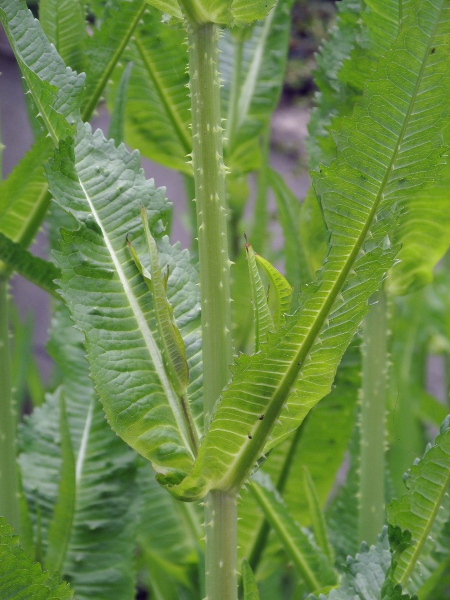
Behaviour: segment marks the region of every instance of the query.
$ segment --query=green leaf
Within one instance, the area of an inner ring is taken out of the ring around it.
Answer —
[[[258,269],[255,254],[251,245],[247,243],[245,246],[247,257],[248,266],[250,278],[250,285],[252,297],[253,309],[255,328],[255,351],[258,351],[260,347],[260,342],[266,338],[268,331],[275,331],[274,323],[269,308],[266,295]]]
[[[25,598],[36,600],[69,600],[73,597],[73,593],[65,582],[61,584],[56,580],[51,578],[49,574],[41,571],[41,566],[30,559],[20,547],[18,537],[14,535],[13,531],[3,518],[0,518],[0,597],[12,600],[19,600]]]
[[[66,532],[70,532],[68,543],[61,556],[63,577],[72,583],[80,600],[94,600],[107,597],[119,600],[133,599],[135,585],[133,569],[136,535],[137,515],[136,456],[110,429],[94,391],[90,380],[80,332],[73,328],[66,308],[60,304],[54,318],[49,350],[59,370],[63,383],[59,393],[47,397],[45,404],[26,418],[20,433],[22,451],[20,459],[26,496],[33,516],[36,538],[42,537],[43,552],[49,557],[49,544],[60,532],[56,531],[56,520]],[[64,394],[70,438],[75,458],[75,505],[73,513],[63,514],[62,507],[67,499],[61,478],[62,463],[60,446],[70,443],[59,435],[60,408],[58,394]],[[55,518],[55,506],[60,505],[59,519]]]
[[[257,263],[264,271],[270,283],[269,299],[269,303],[273,302],[273,310],[274,330],[276,331],[284,325],[285,317],[291,306],[293,290],[291,286],[281,273],[260,255],[256,254],[255,257]]]
[[[367,310],[367,301],[380,285],[386,271],[393,263],[396,249],[389,246],[386,236],[394,230],[396,202],[413,193],[435,177],[442,165],[441,129],[448,122],[447,97],[448,76],[442,57],[449,49],[446,24],[450,8],[443,0],[423,1],[412,16],[392,50],[381,64],[376,78],[367,87],[363,101],[356,107],[352,118],[347,120],[338,140],[338,157],[329,168],[323,167],[320,174],[312,174],[331,239],[331,246],[317,284],[308,287],[303,296],[299,311],[287,320],[285,328],[270,336],[260,352],[251,357],[239,356],[232,380],[223,393],[210,427],[201,446],[193,473],[174,493],[195,497],[211,489],[229,490],[238,488],[248,476],[264,449],[268,450],[282,441],[299,425],[312,406],[330,391],[335,370],[358,325]],[[443,47],[438,61],[430,51],[432,46]],[[410,176],[406,188],[399,180]],[[413,45],[414,56],[403,48]],[[371,139],[369,153],[366,139]],[[445,115],[442,122],[437,114]]]
[[[58,269],[51,263],[33,255],[18,244],[14,243],[0,232],[0,259],[6,266],[8,270],[16,272],[59,299],[60,297],[56,292],[56,286],[54,282],[60,274]]]
[[[190,103],[187,88],[189,80],[186,70],[188,61],[184,30],[178,25],[170,26],[161,21],[161,15],[156,11],[149,10],[142,17],[143,23],[134,35],[134,42],[124,54],[124,60],[133,62],[133,70],[130,77],[125,115],[125,137],[128,144],[134,148],[138,148],[145,156],[170,168],[192,175],[192,168],[186,156],[192,151],[192,140],[190,127]],[[117,94],[122,70],[118,68],[115,73],[112,94],[109,98],[111,109],[114,98]]]
[[[282,88],[285,73],[291,20],[290,15],[292,0],[280,0],[263,22],[255,24],[252,29],[234,29],[226,32],[219,43],[220,53],[220,70],[223,81],[222,100],[223,115],[227,115],[225,137],[228,141],[225,148],[226,164],[235,172],[248,172],[257,169],[261,161],[260,139],[269,123],[272,114],[278,103]],[[252,4],[246,0],[245,5]]]
[[[0,5],[0,18],[16,57],[23,76],[35,103],[37,111],[56,146],[60,139],[73,135],[73,123],[78,111],[81,93],[84,87],[84,75],[78,75],[70,69],[66,67],[54,47],[50,46],[40,25],[35,19],[22,0],[1,0]]]
[[[130,445],[153,463],[155,470],[175,480],[190,470],[193,458],[188,423],[173,385],[168,378],[164,366],[154,308],[151,296],[133,261],[126,243],[126,236],[130,235],[139,254],[143,240],[140,213],[142,205],[147,208],[152,235],[161,238],[161,219],[166,219],[169,207],[164,197],[164,191],[155,189],[152,181],[145,180],[136,151],[130,155],[122,145],[116,149],[113,143],[106,141],[100,131],[92,134],[89,127],[80,124],[74,147],[63,146],[47,170],[51,190],[60,205],[78,219],[78,231],[63,231],[61,250],[57,257],[62,273],[62,291],[78,327],[84,331],[93,380],[112,428]],[[199,436],[201,417],[201,366],[197,272],[191,264],[187,251],[181,252],[178,246],[171,247],[165,238],[157,240],[161,263],[170,267],[167,296],[185,343],[191,378],[189,397]],[[112,328],[116,333],[113,339],[107,332]]]
[[[86,31],[85,13],[83,3],[79,0],[40,0],[39,7],[39,19],[44,32],[51,43],[53,43],[58,53],[66,65],[79,72],[83,71],[83,55],[84,43],[86,36]]]
[[[294,289],[294,302],[296,296],[300,291],[300,286],[305,283],[309,282],[312,278],[309,271],[305,254],[303,241],[300,232],[300,210],[301,206],[299,201],[286,184],[284,180],[278,173],[271,169],[269,172],[269,184],[274,194],[281,226],[283,230],[284,244],[285,273],[287,279],[292,285]],[[321,259],[319,266],[323,263]]]
[[[306,258],[310,279],[313,279],[316,273],[320,268],[326,256],[327,250],[327,243],[328,237],[320,205],[312,186],[311,186],[308,191],[304,201],[301,206],[299,224],[300,240],[303,250],[303,254]]]
[[[117,146],[124,141],[124,125],[125,115],[126,99],[130,76],[133,65],[133,63],[129,61],[121,77],[115,99],[113,111],[112,110],[108,133],[108,138],[114,140],[116,146]]]
[[[310,474],[308,468],[304,465],[304,487],[306,494],[312,521],[312,527],[316,541],[318,545],[332,565],[334,561],[334,552],[329,539],[326,525],[323,513],[321,509],[317,492]]]
[[[61,441],[61,468],[57,502],[56,502],[53,516],[48,528],[48,546],[45,558],[45,566],[54,573],[60,573],[66,556],[72,529],[76,503],[76,465],[63,393],[60,390],[59,397],[60,431]]]
[[[250,490],[257,500],[267,519],[278,535],[285,550],[301,575],[309,591],[313,591],[328,585],[336,584],[336,575],[331,564],[316,544],[312,537],[295,522],[281,498],[271,484],[269,478],[260,476],[250,482]]]
[[[361,546],[360,552],[353,558],[349,556],[347,557],[341,582],[338,588],[332,590],[327,594],[321,594],[317,596],[310,596],[308,600],[372,600],[376,599],[389,600],[394,600],[394,596],[381,596],[381,590],[391,564],[391,555],[386,527],[380,536],[377,544],[370,547],[364,542]]]
[[[146,0],[147,3],[161,11],[177,18],[182,19],[184,14],[182,13],[177,0]]]
[[[241,567],[243,583],[244,591],[244,600],[260,600],[258,589],[254,575],[248,561],[244,559],[242,562],[242,569]]]
[[[240,25],[244,25],[254,21],[265,18],[270,12],[277,2],[277,0],[233,0],[232,3],[231,10],[234,24]],[[288,1],[284,0],[279,0],[278,3],[288,5]]]
[[[102,22],[101,28],[95,30],[93,35],[89,38],[86,47],[86,69],[87,75],[85,96],[81,112],[82,118],[85,122],[90,119],[100,100],[106,86],[132,37],[135,33],[136,29],[146,10],[147,5],[144,0],[134,0],[120,3],[120,8],[112,8],[108,13],[107,17]]]
[[[391,527],[410,533],[412,544],[399,553],[391,580],[412,592],[416,591],[424,581],[430,577],[437,565],[432,553],[436,546],[436,541],[450,513],[450,508],[448,496],[448,489],[450,482],[450,418],[446,418],[442,426],[441,431],[434,443],[426,452],[421,460],[411,468],[406,480],[407,491],[401,500],[393,500],[387,508],[388,521]]]

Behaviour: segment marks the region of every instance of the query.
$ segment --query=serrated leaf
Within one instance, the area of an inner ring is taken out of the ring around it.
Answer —
[[[43,572],[40,565],[32,561],[19,546],[19,538],[15,536],[11,527],[7,525],[4,519],[0,517],[0,597],[12,600],[19,600],[23,598],[29,598],[35,600],[70,600],[74,596],[67,583],[59,583],[57,579],[52,579],[48,572]]]
[[[22,0],[3,0],[0,4],[0,18],[16,57],[23,76],[31,93],[38,112],[55,145],[59,143],[60,139],[73,135],[73,122],[78,112],[81,94],[84,87],[84,75],[78,75],[64,64],[54,47],[50,46],[39,23],[35,19]]]
[[[276,331],[284,325],[286,315],[291,307],[293,290],[292,287],[282,274],[268,261],[256,253],[255,258],[257,263],[264,271],[270,283],[269,298],[269,302],[273,303],[273,310],[274,330]]]
[[[241,569],[243,582],[244,592],[244,600],[260,600],[258,589],[254,575],[248,561],[244,559],[242,562],[242,565]]]
[[[393,500],[387,508],[388,522],[393,528],[408,532],[412,543],[402,551],[398,551],[398,557],[391,577],[393,581],[410,591],[415,592],[422,583],[428,579],[437,565],[433,557],[432,553],[436,546],[436,541],[450,512],[450,506],[448,496],[448,488],[450,484],[450,421],[448,417],[442,426],[441,431],[434,443],[426,452],[421,460],[411,468],[406,480],[407,491],[401,500]]]
[[[270,481],[267,476],[263,478],[260,474],[250,482],[250,490],[257,500],[267,519],[278,535],[286,552],[295,565],[304,581],[308,590],[313,591],[328,585],[336,584],[337,579],[331,564],[316,544],[312,537],[295,522],[281,498],[271,485]]]
[[[86,32],[85,12],[83,3],[79,0],[40,0],[39,7],[39,19],[44,32],[51,43],[53,43],[58,53],[66,65],[79,72],[83,72],[83,57],[84,41],[86,37]]]
[[[253,307],[255,330],[255,351],[258,351],[260,347],[260,342],[266,338],[268,331],[275,331],[274,323],[269,308],[266,295],[258,269],[254,250],[250,244],[246,244],[245,248],[246,250]]]
[[[75,457],[75,503],[73,515],[60,514],[63,526],[71,515],[70,535],[66,549],[60,545],[63,577],[71,581],[80,600],[91,600],[113,597],[118,600],[130,600],[134,594],[134,581],[133,566],[137,518],[136,461],[134,453],[110,430],[94,392],[89,376],[82,345],[82,335],[72,327],[67,309],[60,304],[52,325],[52,338],[49,349],[60,371],[63,383],[59,393],[64,393],[70,437]],[[36,536],[42,539],[44,554],[51,540],[49,526],[54,514],[60,483],[61,457],[59,426],[59,403],[57,394],[47,397],[45,404],[26,418],[20,433],[22,451],[20,458],[26,496],[34,519]],[[62,509],[64,502],[64,490],[60,490],[59,502]],[[53,531],[57,537],[61,531]]]
[[[36,285],[58,298],[60,297],[56,292],[56,284],[53,282],[59,277],[59,270],[51,263],[33,255],[18,244],[13,242],[0,232],[0,262],[4,263],[8,271],[13,271],[23,276]]]
[[[381,590],[386,578],[386,576],[391,565],[391,555],[389,547],[389,541],[387,533],[387,527],[380,536],[377,544],[370,547],[364,542],[361,546],[360,552],[353,558],[350,556],[347,557],[341,582],[338,588],[332,590],[327,594],[320,594],[317,596],[310,596],[307,600],[370,600],[381,599]],[[394,596],[383,596],[383,600],[394,600]]]
[[[161,219],[166,219],[169,208],[162,190],[155,190],[152,181],[146,181],[140,168],[138,153],[129,154],[123,146],[115,149],[114,144],[105,140],[100,130],[91,135],[89,126],[79,125],[74,147],[63,147],[47,170],[52,192],[60,205],[79,220],[78,231],[65,231],[57,259],[61,266],[63,295],[71,310],[77,326],[85,332],[88,356],[95,385],[112,427],[123,439],[154,464],[155,469],[175,480],[191,469],[193,455],[186,416],[181,409],[177,395],[165,372],[152,300],[127,248],[126,235],[132,236],[138,253],[142,242],[140,212],[142,206],[147,208],[152,235],[161,238]],[[184,338],[191,374],[192,395],[191,410],[198,421],[201,417],[199,390],[201,384],[199,343],[200,339],[197,273],[191,264],[188,253],[171,246],[164,239],[159,241],[160,260],[169,265],[168,298],[173,307],[177,324]],[[112,327],[121,334],[113,339],[106,333]]]
[[[286,327],[268,338],[260,352],[251,357],[239,356],[232,380],[223,393],[210,427],[202,443],[193,473],[173,492],[193,499],[211,489],[229,490],[238,488],[245,480],[261,454],[282,441],[299,425],[312,406],[329,392],[336,367],[367,310],[367,301],[376,290],[393,262],[397,249],[390,247],[386,236],[392,234],[397,217],[395,210],[400,199],[417,191],[436,176],[442,166],[441,128],[448,122],[447,89],[449,85],[447,66],[430,53],[429,48],[434,45],[450,50],[447,29],[450,8],[444,0],[424,0],[411,17],[395,45],[380,66],[375,79],[367,86],[365,96],[343,128],[338,143],[338,156],[331,166],[314,175],[314,183],[331,237],[330,251],[318,281],[304,293],[299,311],[287,320]],[[411,177],[406,188],[400,181],[404,176]],[[414,47],[414,55],[404,49]],[[289,394],[289,404],[283,408]]]

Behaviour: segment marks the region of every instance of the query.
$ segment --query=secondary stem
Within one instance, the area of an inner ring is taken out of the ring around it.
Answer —
[[[16,420],[11,385],[11,372],[9,338],[8,301],[8,279],[0,277],[0,401],[0,513],[17,532],[19,532],[18,487],[18,476],[16,458]]]
[[[385,445],[386,441],[385,426],[387,386],[388,352],[387,301],[383,291],[379,291],[374,297],[375,302],[366,316],[363,328],[365,349],[363,354],[361,420],[360,492],[359,531],[359,540],[371,544],[375,543],[384,523],[385,479]]]
[[[232,355],[231,326],[230,269],[227,235],[227,219],[225,195],[225,179],[226,171],[223,161],[223,134],[220,104],[220,85],[218,67],[218,27],[209,23],[200,25],[191,24],[188,28],[189,64],[192,118],[193,150],[192,155],[196,195],[202,314],[205,427],[209,426],[214,406],[229,378]],[[205,583],[207,600],[237,600],[237,509],[235,496],[218,492],[211,492],[205,502],[205,532],[206,572]]]

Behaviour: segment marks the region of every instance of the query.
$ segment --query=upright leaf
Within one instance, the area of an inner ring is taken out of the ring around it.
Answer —
[[[136,539],[137,511],[136,456],[109,428],[90,381],[80,332],[73,328],[66,308],[59,304],[52,326],[52,338],[49,349],[57,365],[63,383],[58,393],[64,394],[70,439],[60,437],[58,424],[60,413],[58,394],[47,397],[45,404],[26,418],[21,434],[22,453],[20,459],[26,496],[34,518],[36,537],[40,537],[51,568],[57,565],[51,561],[51,555],[60,564],[63,578],[71,581],[80,600],[101,600],[113,597],[118,600],[130,600],[134,595],[134,577],[133,568]],[[60,444],[64,446],[72,444],[75,461],[75,477],[74,504],[70,510],[66,503],[73,495],[71,491],[67,494]],[[65,544],[58,543],[58,536],[68,534]]]
[[[129,62],[126,67],[121,77],[118,88],[113,109],[111,113],[110,126],[109,124],[108,137],[110,139],[114,139],[116,146],[117,146],[124,141],[124,126],[126,102],[129,80],[133,64],[132,62]]]
[[[161,219],[166,219],[169,208],[162,190],[155,190],[152,181],[146,181],[140,168],[138,153],[129,154],[123,145],[116,149],[113,143],[106,141],[100,131],[92,134],[89,127],[80,124],[74,147],[62,147],[48,169],[51,191],[61,206],[77,218],[79,230],[62,232],[61,252],[56,255],[62,271],[62,291],[78,326],[84,331],[92,376],[112,428],[128,443],[153,463],[156,470],[175,480],[191,469],[193,454],[189,430],[193,425],[181,409],[176,392],[166,373],[164,366],[152,299],[145,283],[134,263],[126,243],[127,234],[131,235],[138,254],[143,241],[140,211],[142,206],[146,207],[153,236],[161,237]],[[191,410],[198,421],[201,417],[199,391],[201,383],[199,316],[197,272],[190,262],[188,254],[160,239],[158,250],[163,265],[169,264],[168,299],[174,309],[175,318],[183,336],[191,374]],[[108,333],[112,327],[116,333],[113,338]]]
[[[268,338],[266,345],[255,356],[239,356],[232,380],[224,391],[209,430],[202,443],[193,473],[174,493],[196,497],[210,489],[228,490],[238,488],[247,477],[263,450],[274,447],[299,425],[312,406],[330,391],[335,370],[358,325],[367,310],[367,300],[376,291],[386,272],[392,266],[396,250],[387,243],[387,235],[392,234],[397,217],[395,213],[396,203],[431,182],[442,166],[441,130],[448,122],[447,94],[450,90],[447,61],[443,62],[444,54],[449,55],[448,23],[450,8],[445,0],[424,0],[412,15],[393,48],[382,63],[373,82],[367,85],[365,97],[346,122],[338,140],[338,156],[331,166],[314,175],[314,182],[330,235],[330,249],[318,282],[305,290],[298,313],[287,320],[286,327]],[[443,48],[438,58],[430,49],[435,46]]]
[[[242,562],[242,575],[244,591],[244,600],[259,600],[260,598],[255,578],[251,568],[247,560],[244,559]]]
[[[265,291],[259,273],[254,251],[250,244],[246,244],[245,248],[246,250],[249,271],[251,292],[252,298],[255,329],[255,351],[258,351],[260,347],[260,342],[266,338],[268,332],[275,330],[272,316],[270,312]]]
[[[83,55],[84,43],[87,31],[86,30],[85,13],[83,3],[79,0],[41,0],[39,4],[39,19],[45,34],[50,42],[53,43],[58,53],[66,65],[79,72],[83,71]]]

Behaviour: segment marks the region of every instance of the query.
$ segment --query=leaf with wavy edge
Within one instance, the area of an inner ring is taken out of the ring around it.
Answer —
[[[73,598],[73,593],[66,583],[61,583],[56,579],[52,578],[48,572],[43,572],[40,565],[32,561],[25,553],[19,545],[19,540],[5,520],[1,516],[0,521],[0,597],[12,600],[19,600],[25,598],[36,600],[69,600]]]
[[[299,311],[288,319],[284,329],[270,337],[256,355],[239,357],[232,379],[222,394],[209,430],[204,438],[192,475],[171,491],[187,498],[199,497],[211,489],[234,490],[242,485],[262,453],[278,444],[299,425],[312,406],[330,391],[335,370],[358,325],[367,311],[367,302],[393,263],[397,248],[390,247],[386,237],[394,231],[396,202],[433,180],[442,165],[442,147],[441,130],[448,122],[447,97],[450,85],[444,54],[450,52],[447,34],[450,6],[443,0],[423,1],[385,60],[381,63],[377,76],[367,87],[363,101],[356,107],[352,118],[347,120],[339,138],[337,159],[319,174],[313,174],[316,191],[321,200],[325,220],[330,233],[330,251],[317,283],[305,291]],[[429,49],[435,45],[443,48],[438,59]]]
[[[391,578],[395,583],[399,583],[411,592],[417,591],[421,584],[428,579],[437,565],[432,553],[436,548],[436,540],[450,514],[450,504],[448,494],[450,482],[450,416],[442,424],[440,433],[432,446],[428,448],[421,460],[410,469],[406,481],[407,491],[401,500],[393,500],[387,508],[388,523],[394,528],[410,532],[412,544],[399,553]]]
[[[58,431],[59,409],[58,394],[64,394],[70,438],[75,458],[75,502],[73,510],[60,514],[60,525],[69,534],[67,548],[60,545],[63,577],[72,583],[80,600],[93,600],[101,589],[102,597],[113,597],[118,600],[128,600],[134,596],[134,575],[133,570],[137,517],[136,455],[109,428],[92,386],[85,357],[82,334],[73,327],[67,308],[61,302],[53,318],[49,351],[56,364],[63,383],[56,394],[47,397],[45,403],[25,419],[20,431],[21,454],[20,459],[26,495],[36,527],[40,529],[44,553],[48,552],[49,525],[53,518],[61,477],[61,440]]]
[[[140,166],[138,152],[129,154],[123,145],[116,149],[111,141],[106,141],[100,131],[91,134],[90,127],[79,124],[74,149],[64,145],[47,170],[52,193],[62,207],[76,217],[80,225],[77,231],[63,231],[61,250],[57,257],[62,273],[61,287],[77,326],[84,331],[93,380],[112,428],[129,444],[153,463],[155,469],[175,481],[191,469],[194,453],[191,446],[186,416],[180,408],[177,395],[164,367],[151,296],[129,253],[125,236],[130,235],[138,252],[143,241],[140,217],[141,206],[146,206],[153,235],[158,238],[158,249],[162,265],[169,264],[168,299],[174,309],[175,320],[184,338],[191,376],[194,397],[190,407],[198,422],[201,417],[199,390],[201,383],[199,315],[197,272],[190,262],[189,255],[161,238],[160,220],[166,218],[169,206],[164,197],[164,191],[155,189],[152,181],[146,181]]]
[[[74,120],[78,112],[81,93],[84,88],[84,75],[78,75],[64,64],[54,47],[49,44],[41,28],[22,0],[0,0],[0,17],[28,87],[32,95],[39,115],[43,121],[55,145],[62,139],[72,135]]]

